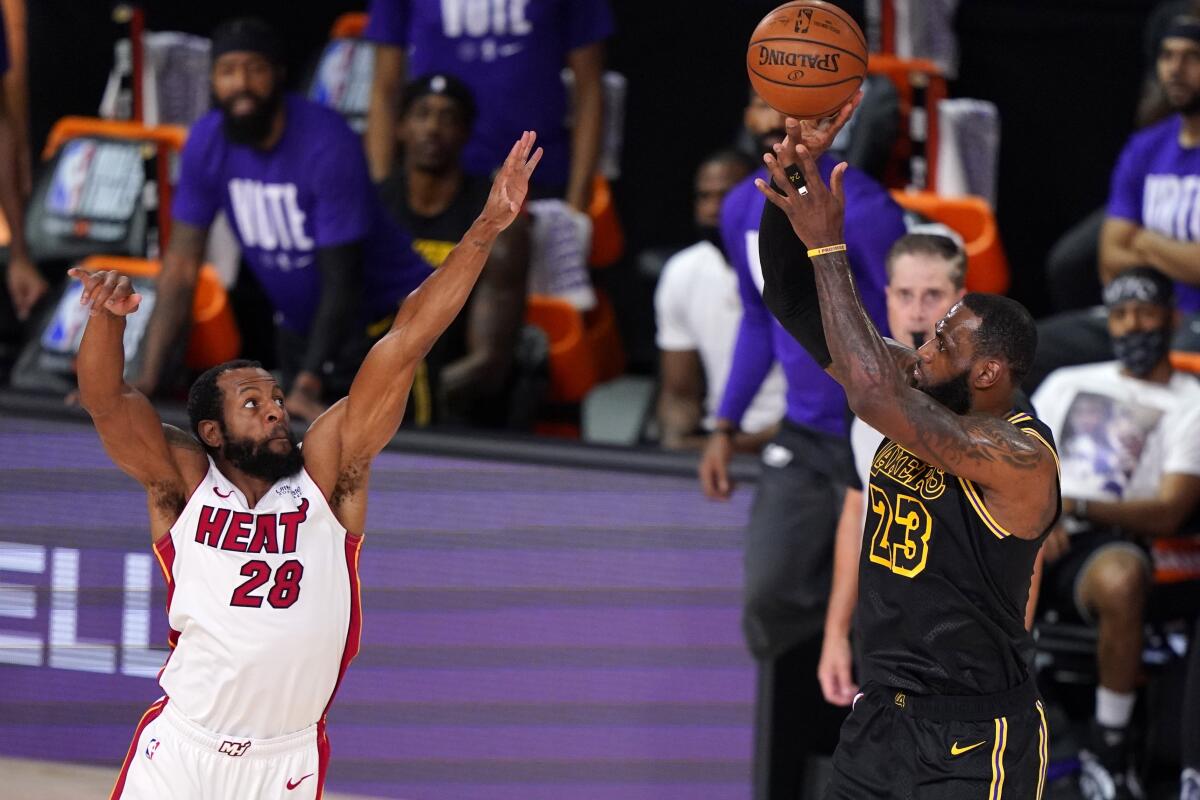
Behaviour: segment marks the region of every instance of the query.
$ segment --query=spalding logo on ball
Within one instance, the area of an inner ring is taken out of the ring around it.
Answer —
[[[867,68],[867,44],[861,29],[847,13],[831,3],[814,0],[802,0],[781,5],[762,19],[753,32],[747,53],[747,68],[752,86],[767,103],[780,112],[793,117],[815,119],[833,114],[852,97],[863,81]]]

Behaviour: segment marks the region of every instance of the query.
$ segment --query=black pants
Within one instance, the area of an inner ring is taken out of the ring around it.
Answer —
[[[1192,636],[1183,703],[1183,726],[1181,740],[1181,760],[1184,767],[1200,770],[1200,725],[1196,722],[1200,717],[1200,619],[1198,619]]]
[[[820,750],[822,730],[828,728],[830,741],[843,712],[824,703],[816,678],[816,667],[831,577],[835,533],[847,486],[855,479],[848,441],[786,422],[763,453],[763,470],[752,509],[744,554],[745,576],[743,627],[749,649],[759,663],[756,699],[755,798],[797,798],[804,777],[803,760],[811,750]]]
[[[833,764],[834,772],[824,797],[828,800],[1026,800],[1042,800],[1048,760],[1049,736],[1043,709],[1032,681],[1006,694],[972,698],[915,697],[877,685],[866,685],[843,726]]]

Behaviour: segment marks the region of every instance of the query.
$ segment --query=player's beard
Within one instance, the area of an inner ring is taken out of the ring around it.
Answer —
[[[969,370],[965,370],[958,375],[936,384],[918,384],[917,388],[958,415],[965,415],[971,408],[971,397],[968,379]]]
[[[303,466],[303,456],[295,436],[289,428],[285,433],[290,446],[286,452],[278,452],[271,449],[271,439],[257,441],[247,438],[236,438],[223,431],[226,437],[222,450],[223,456],[235,467],[246,474],[273,483],[283,478],[295,475]]]
[[[780,143],[786,138],[786,130],[781,128],[763,132],[757,138],[760,151],[762,154],[773,153],[773,146]]]
[[[222,102],[213,97],[211,102],[222,111],[222,126],[225,136],[234,144],[255,146],[265,141],[270,134],[275,115],[282,104],[282,89],[277,83],[269,95],[263,98],[248,92],[242,92],[231,96]],[[231,110],[234,102],[243,96],[250,97],[255,101],[256,107],[249,114],[235,115]]]

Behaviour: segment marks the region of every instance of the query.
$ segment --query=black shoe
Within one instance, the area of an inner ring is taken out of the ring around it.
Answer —
[[[1144,800],[1145,795],[1129,757],[1128,734],[1126,729],[1109,728],[1092,721],[1089,747],[1080,753],[1081,769],[1079,780],[1080,793],[1085,800]]]

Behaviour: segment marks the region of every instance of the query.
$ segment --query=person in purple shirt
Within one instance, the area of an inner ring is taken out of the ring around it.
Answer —
[[[755,756],[756,797],[797,796],[802,779],[802,757],[815,727],[809,717],[781,707],[781,702],[822,703],[814,675],[824,607],[831,581],[834,535],[846,487],[856,483],[848,439],[849,414],[843,390],[769,312],[762,298],[763,277],[758,252],[758,231],[765,200],[753,182],[767,174],[762,167],[731,191],[722,205],[721,226],[725,249],[737,274],[744,310],[724,398],[699,469],[703,488],[710,498],[727,499],[733,487],[728,475],[732,438],[748,405],[774,362],[780,362],[787,382],[787,412],[780,431],[763,452],[763,469],[747,530],[743,626],[749,649],[760,665]],[[847,249],[863,303],[882,333],[886,333],[886,256],[893,242],[906,232],[903,212],[881,185],[853,167],[845,173]],[[765,153],[784,139],[784,117],[753,93],[744,122]],[[811,130],[812,150],[823,153],[851,112],[844,110],[838,121]],[[812,670],[782,658],[805,642],[812,643]],[[826,154],[817,161],[825,181],[837,162]],[[860,94],[846,109],[858,105]]]
[[[370,330],[384,331],[402,300],[431,272],[413,250],[408,235],[388,218],[369,178],[359,140],[336,112],[281,90],[281,44],[265,22],[239,18],[221,25],[213,36],[212,88],[216,109],[195,123],[182,154],[180,179],[174,199],[172,233],[158,285],[158,300],[148,325],[139,388],[148,393],[157,388],[170,353],[186,321],[209,227],[218,211],[225,210],[240,243],[244,259],[271,303],[289,413],[310,420],[348,390],[351,377],[371,344]]]
[[[1100,237],[1099,270],[1103,285],[1133,266],[1151,266],[1176,281],[1176,306],[1184,317],[1173,340],[1160,336],[1146,343],[1140,335],[1131,340],[1109,338],[1106,311],[1102,306],[1060,314],[1040,323],[1038,355],[1024,385],[1031,392],[1052,370],[1065,366],[1106,361],[1147,344],[1158,352],[1148,352],[1144,358],[1152,365],[1170,348],[1200,352],[1200,18],[1177,16],[1167,28],[1160,43],[1156,71],[1163,94],[1175,113],[1161,122],[1137,132],[1129,139],[1112,174],[1110,194]]]
[[[586,210],[601,143],[603,42],[613,31],[613,21],[607,0],[371,0],[366,38],[377,44],[366,140],[372,176],[378,181],[386,177],[393,164],[400,93],[407,75],[449,73],[469,85],[479,107],[475,132],[463,156],[468,173],[486,176],[504,160],[513,138],[526,128],[537,130],[545,152],[533,192],[562,197],[579,210]],[[568,101],[561,74],[565,66],[573,75],[572,129],[567,129]]]

